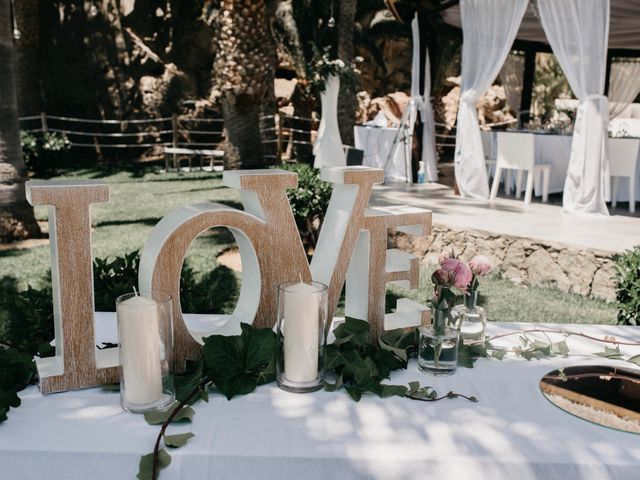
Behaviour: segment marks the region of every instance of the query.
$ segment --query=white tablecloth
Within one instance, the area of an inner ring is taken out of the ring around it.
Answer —
[[[399,144],[393,157],[387,165],[387,161],[395,138],[398,132],[397,128],[355,126],[354,131],[355,147],[364,151],[363,165],[372,167],[385,169],[385,179],[393,181],[406,181],[406,176],[405,157],[403,145]]]
[[[529,362],[508,357],[502,361],[481,359],[473,369],[462,368],[452,377],[435,378],[419,373],[413,360],[406,371],[394,373],[391,382],[405,384],[413,379],[435,387],[441,395],[451,390],[479,397],[478,404],[459,399],[427,403],[398,398],[381,399],[368,395],[356,404],[343,392],[300,395],[284,392],[272,385],[261,386],[255,393],[228,401],[216,393],[208,403],[197,404],[194,423],[169,427],[169,433],[193,431],[196,435],[185,447],[171,451],[172,463],[161,475],[161,479],[335,479],[465,479],[628,480],[637,478],[640,467],[640,436],[598,426],[561,411],[544,398],[538,387],[539,379],[549,371],[560,366],[587,362],[632,365],[591,357],[556,358]],[[141,417],[121,411],[118,394],[95,389],[42,396],[34,386],[21,393],[22,403],[0,427],[0,478],[9,480],[50,479],[79,480],[134,479],[140,455],[151,452],[159,427],[148,426]],[[565,327],[591,334],[639,340],[640,328],[569,325]],[[602,346],[575,339],[568,340],[572,353],[590,353],[603,350]],[[489,324],[490,332],[497,333],[522,328],[523,324]]]

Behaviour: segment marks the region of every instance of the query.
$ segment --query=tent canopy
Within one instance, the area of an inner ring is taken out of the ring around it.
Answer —
[[[640,56],[640,0],[610,0],[609,50],[635,50]],[[530,2],[528,6],[516,37],[518,41],[533,42],[548,45],[548,41],[538,18],[534,2]],[[457,2],[442,2],[442,6],[451,5],[440,12],[445,23],[454,27],[461,28],[460,8]]]

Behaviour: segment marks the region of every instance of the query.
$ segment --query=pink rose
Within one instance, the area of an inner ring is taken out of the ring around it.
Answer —
[[[443,265],[443,264],[447,259],[454,258],[453,251],[452,249],[448,250],[445,250],[441,252],[438,258],[438,261],[439,265]]]
[[[472,279],[473,275],[468,266],[463,262],[454,258],[450,258],[443,261],[440,269],[443,273],[442,277],[446,278],[448,280],[447,284],[456,288],[465,294]]]
[[[477,276],[483,276],[487,274],[491,271],[493,267],[489,260],[485,255],[479,255],[472,258],[469,263],[469,266],[472,273]]]

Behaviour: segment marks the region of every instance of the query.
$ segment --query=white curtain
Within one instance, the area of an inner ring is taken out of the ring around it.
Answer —
[[[503,86],[507,103],[512,111],[518,116],[520,112],[520,108],[523,85],[524,63],[524,55],[512,52],[508,56],[500,71],[499,76]]]
[[[476,107],[476,102],[489,87],[501,68],[513,43],[527,5],[527,0],[461,0],[460,5],[463,35],[461,85],[461,94],[458,111],[455,159],[455,175],[460,193],[463,197],[488,198],[489,189]]]
[[[563,207],[567,212],[608,214],[606,203],[609,187],[609,169],[607,155],[607,130],[609,114],[607,97],[603,95],[604,90],[609,23],[609,0],[538,0],[540,20],[551,47],[576,97],[580,100],[575,121],[570,160],[563,195]]]
[[[426,170],[426,180],[430,182],[434,182],[438,180],[437,169],[437,157],[435,145],[435,125],[433,112],[430,99],[431,84],[430,77],[430,66],[428,50],[426,52],[424,77],[424,92],[422,96],[420,93],[420,35],[418,17],[416,12],[411,24],[412,30],[413,50],[412,63],[411,86],[411,95],[420,113],[420,117],[423,125],[422,144],[422,152],[421,161],[424,162]]]
[[[609,101],[609,118],[612,119],[620,115],[627,106],[633,102],[640,93],[640,61],[637,59],[620,59],[612,62],[610,71],[608,97]]]

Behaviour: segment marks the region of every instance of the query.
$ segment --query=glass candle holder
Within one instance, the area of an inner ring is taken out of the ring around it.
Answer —
[[[418,362],[418,367],[421,372],[438,376],[445,376],[454,374],[456,370],[457,366],[459,333],[457,329],[447,326],[447,311],[435,309],[432,309],[432,325],[428,326],[424,326],[419,329]]]
[[[173,372],[173,341],[172,300],[168,294],[154,292],[148,295],[139,295],[135,293],[126,294],[117,298],[116,303],[119,343],[121,405],[124,410],[135,413],[139,413],[168,408],[175,400],[175,392]]]
[[[328,303],[327,286],[318,282],[305,283],[301,281],[282,283],[278,286],[277,304],[277,332],[278,344],[277,367],[277,383],[280,388],[297,393],[305,393],[322,389],[325,375],[324,356],[327,337],[327,315]]]

